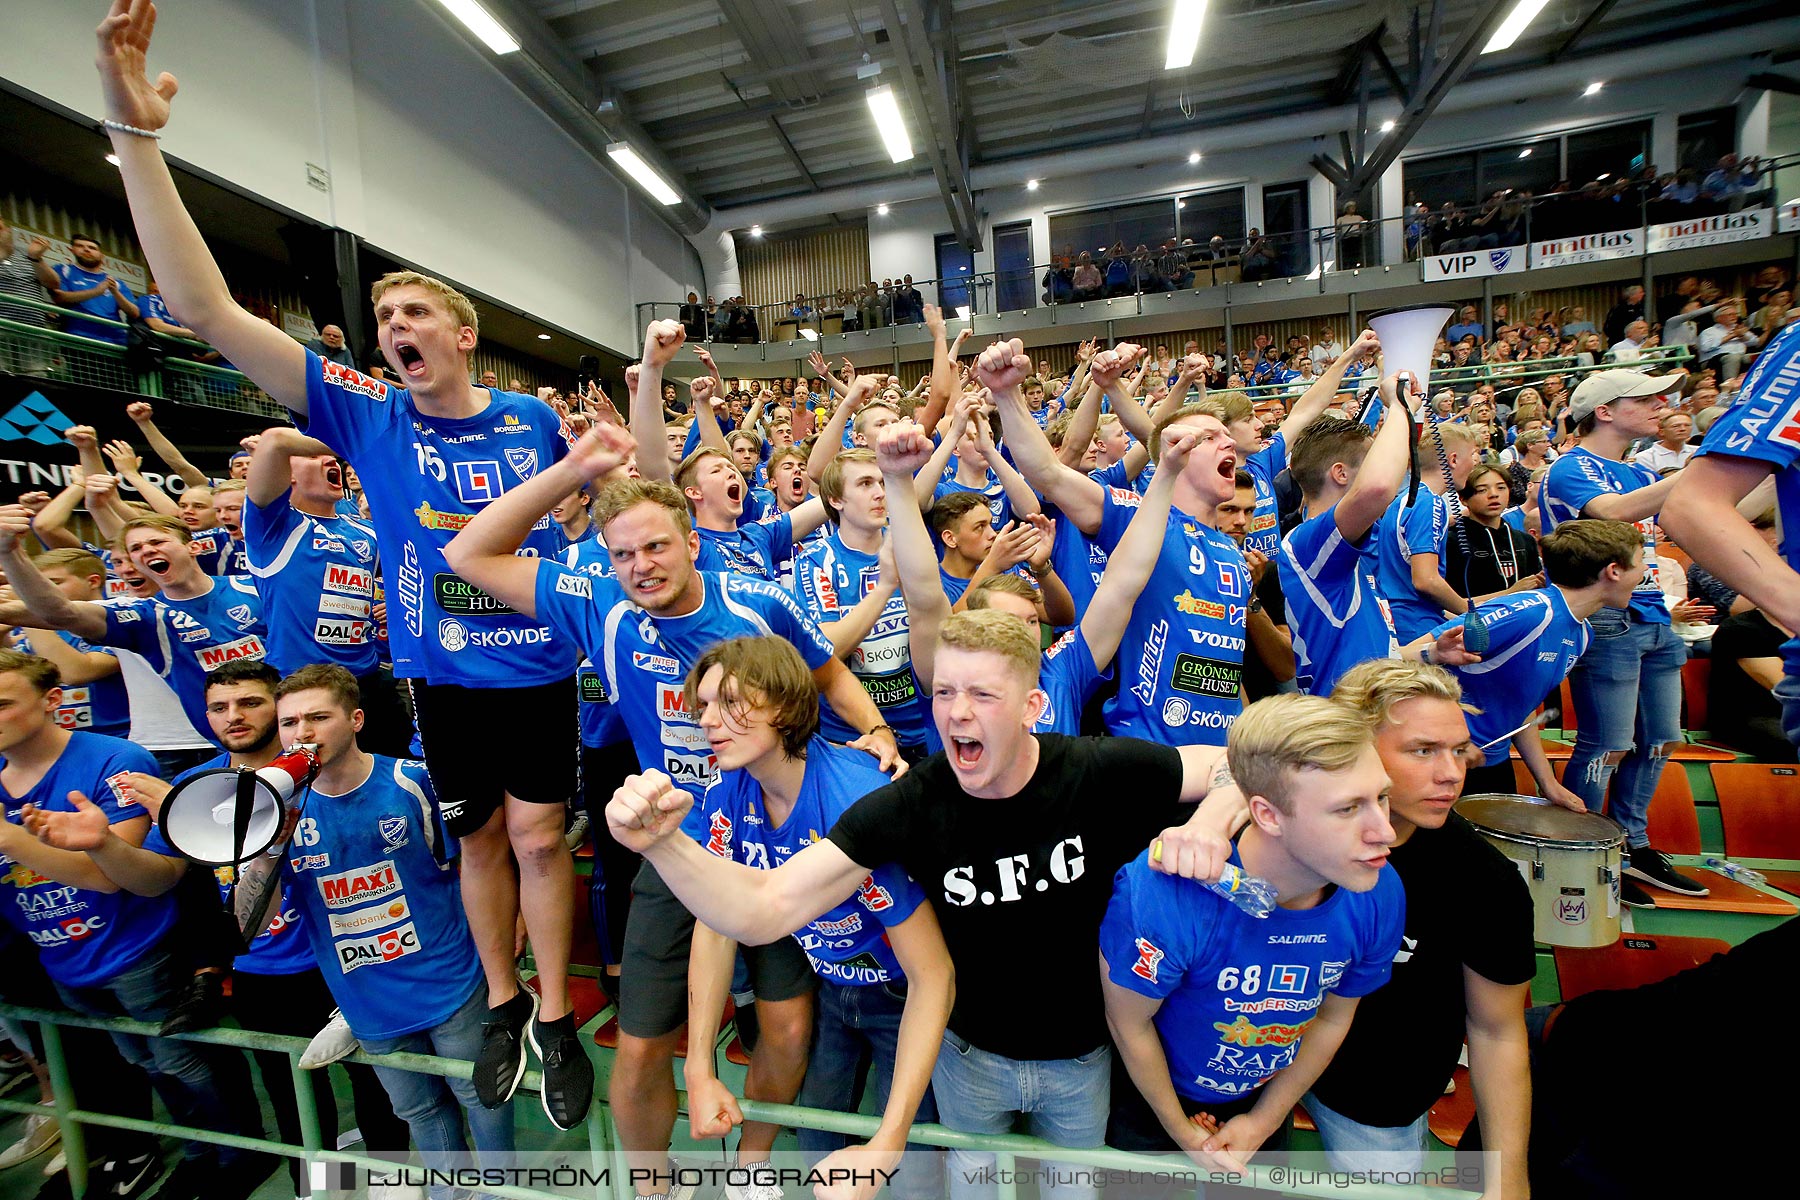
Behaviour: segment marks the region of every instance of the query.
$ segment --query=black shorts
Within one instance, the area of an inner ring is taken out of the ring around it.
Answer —
[[[650,1040],[674,1032],[687,1020],[689,950],[695,920],[647,861],[633,883],[620,980],[619,1019],[623,1033]],[[805,955],[791,936],[763,946],[741,948],[750,969],[753,989],[760,1000],[778,1001],[812,993],[817,982]]]
[[[449,835],[460,838],[481,829],[502,806],[505,794],[529,803],[564,805],[576,797],[580,751],[577,690],[573,675],[549,684],[514,688],[476,688],[411,680],[415,715],[430,775]]]

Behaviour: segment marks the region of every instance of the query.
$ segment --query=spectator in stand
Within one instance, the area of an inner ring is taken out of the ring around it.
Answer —
[[[1464,305],[1460,311],[1457,322],[1452,324],[1446,332],[1446,338],[1453,347],[1465,337],[1474,337],[1477,343],[1486,341],[1486,330],[1479,318],[1479,313],[1474,305]]]
[[[62,307],[76,309],[107,320],[125,322],[139,318],[140,310],[132,293],[105,270],[106,257],[96,238],[79,233],[70,239],[69,248],[75,264],[59,264],[53,268],[59,284],[50,289],[52,302]],[[69,317],[64,331],[74,335],[121,345],[126,344],[126,329]]]
[[[1105,279],[1099,267],[1095,265],[1089,252],[1083,251],[1079,256],[1071,277],[1072,290],[1070,299],[1077,301],[1082,301],[1100,298],[1105,284]]]
[[[1106,252],[1104,271],[1104,291],[1106,296],[1111,297],[1129,294],[1131,290],[1131,274],[1129,257],[1122,240],[1117,242]]]
[[[1689,444],[1693,431],[1693,419],[1684,412],[1672,411],[1659,421],[1657,441],[1633,456],[1636,463],[1655,472],[1660,476],[1667,476],[1684,467],[1699,447]]]
[[[497,372],[490,370],[482,372],[479,378],[478,386],[490,389],[498,389],[498,379]]]
[[[1793,293],[1789,287],[1779,287],[1767,291],[1764,304],[1750,319],[1750,327],[1760,336],[1766,337],[1779,330],[1788,320],[1791,309]]]
[[[1711,639],[1708,731],[1713,740],[1750,754],[1756,762],[1795,763],[1796,747],[1782,732],[1781,705],[1773,690],[1783,677],[1782,646],[1788,639],[1785,631],[1774,625],[1761,610],[1751,607],[1723,620]]]
[[[1064,303],[1074,298],[1073,269],[1066,251],[1045,271],[1042,282],[1044,290],[1043,297],[1046,304]]]
[[[1349,201],[1344,204],[1336,223],[1339,256],[1337,265],[1339,269],[1356,268],[1364,266],[1364,227],[1368,219],[1358,212],[1356,201]]]
[[[859,301],[860,326],[864,331],[887,327],[887,311],[875,282],[871,280],[864,285]]]
[[[1698,341],[1698,360],[1700,365],[1714,367],[1721,383],[1728,381],[1740,374],[1745,356],[1749,353],[1752,336],[1742,321],[1741,305],[1735,300],[1727,300],[1715,306],[1712,314],[1714,323],[1700,333]]]
[[[334,324],[328,324],[319,329],[319,336],[306,343],[308,349],[323,359],[353,370],[357,368],[346,342],[343,330]]]
[[[915,285],[911,274],[906,274],[894,294],[895,324],[909,324],[920,323],[923,319],[924,298]]]
[[[1633,285],[1624,289],[1620,301],[1609,309],[1602,324],[1602,330],[1609,343],[1616,343],[1628,336],[1628,327],[1634,322],[1644,319],[1646,294],[1641,286]]]
[[[702,305],[696,292],[688,291],[686,301],[680,308],[679,318],[687,332],[690,341],[698,342],[707,339],[707,313],[706,306]]]
[[[1656,341],[1650,332],[1648,323],[1640,317],[1632,320],[1625,326],[1622,336],[1615,340],[1603,357],[1609,363],[1628,366],[1637,363],[1645,350],[1655,345]]]
[[[1740,162],[1736,154],[1728,153],[1720,158],[1716,168],[1705,177],[1700,186],[1700,194],[1705,199],[1719,202],[1736,200],[1754,189],[1759,179],[1760,173],[1756,158],[1747,158]]]
[[[61,286],[60,278],[45,257],[51,245],[41,237],[32,237],[21,250],[16,244],[16,234],[4,218],[0,216],[0,261],[0,318],[35,326],[45,326],[48,320],[46,312],[30,305],[5,303],[4,296],[13,296],[42,303],[50,303],[50,291]],[[0,363],[10,368],[11,363]]]
[[[1344,353],[1344,348],[1336,339],[1332,329],[1321,327],[1311,349],[1314,366],[1321,372]]]
[[[1579,337],[1583,335],[1596,333],[1597,329],[1592,322],[1587,319],[1584,307],[1578,305],[1569,307],[1566,311],[1566,318],[1561,330],[1563,337]]]
[[[1188,263],[1187,256],[1174,238],[1168,238],[1156,263],[1158,290],[1182,290],[1191,287],[1194,281],[1194,274]],[[1161,372],[1166,376],[1169,372]]]
[[[1259,229],[1252,227],[1240,254],[1242,278],[1246,280],[1261,280],[1274,277],[1277,267],[1278,252],[1271,240],[1263,235]]]
[[[1129,279],[1129,291],[1139,294],[1161,291],[1157,274],[1156,261],[1145,244],[1140,243],[1134,250],[1128,263]]]

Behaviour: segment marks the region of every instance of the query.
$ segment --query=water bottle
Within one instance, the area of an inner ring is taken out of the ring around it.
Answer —
[[[1250,876],[1234,864],[1226,863],[1218,881],[1206,885],[1214,893],[1227,899],[1248,915],[1255,918],[1266,918],[1276,905],[1277,895],[1272,886],[1262,879]]]
[[[1749,885],[1760,885],[1766,883],[1766,877],[1760,872],[1725,859],[1708,855],[1703,861],[1705,867],[1735,881]]]

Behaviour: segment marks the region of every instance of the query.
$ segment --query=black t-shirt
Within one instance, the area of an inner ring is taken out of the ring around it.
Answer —
[[[1750,752],[1762,761],[1795,762],[1794,746],[1781,734],[1781,706],[1770,690],[1752,678],[1738,665],[1742,659],[1780,658],[1785,636],[1770,623],[1760,610],[1752,609],[1722,621],[1711,640],[1707,725],[1719,742]]]
[[[1440,830],[1417,829],[1406,842],[1393,848],[1389,866],[1397,872],[1406,892],[1405,930],[1390,982],[1360,1001],[1352,1026],[1339,1050],[1313,1089],[1326,1106],[1360,1123],[1386,1127],[1409,1125],[1441,1097],[1455,1067],[1465,1035],[1464,966],[1498,985],[1529,983],[1536,969],[1531,896],[1517,868],[1454,812]]]
[[[1541,564],[1537,545],[1530,537],[1503,521],[1498,529],[1491,529],[1471,520],[1464,520],[1470,554],[1466,559],[1462,550],[1462,538],[1454,528],[1447,533],[1444,561],[1446,579],[1457,593],[1466,598],[1499,592],[1514,585],[1521,578],[1540,573]]]
[[[1158,833],[1191,817],[1192,807],[1179,802],[1183,767],[1176,749],[1133,739],[1039,735],[1040,764],[1024,790],[1004,800],[967,796],[942,752],[929,757],[899,780],[855,802],[827,836],[856,863],[871,867],[895,861],[918,881],[933,904],[958,977],[950,1029],[982,1050],[1018,1060],[1059,1060],[1088,1053],[1108,1041],[1098,967],[1098,935],[1117,871],[1142,851]]]
[[[1254,591],[1266,615],[1276,626],[1286,626],[1288,622],[1277,560],[1271,559]],[[1279,693],[1279,685],[1259,654],[1246,643],[1242,681],[1248,700],[1252,702]]]

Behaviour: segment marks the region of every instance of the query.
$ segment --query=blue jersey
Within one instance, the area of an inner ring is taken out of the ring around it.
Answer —
[[[103,892],[53,881],[0,853],[0,890],[8,920],[36,946],[44,968],[55,981],[69,987],[99,987],[133,965],[167,936],[176,921],[174,896],[141,897],[125,891]],[[17,797],[0,785],[5,819],[20,824],[19,810],[27,803],[45,811],[71,812],[70,791],[80,791],[102,809],[112,824],[149,817],[126,789],[126,777],[133,772],[159,775],[158,763],[148,751],[126,740],[75,731],[64,749],[37,784]]]
[[[711,853],[759,869],[774,869],[823,836],[855,801],[891,782],[866,753],[837,746],[816,735],[808,745],[803,780],[792,810],[779,827],[773,825],[757,781],[745,769],[720,773],[684,822],[684,830]],[[862,882],[854,896],[834,906],[792,934],[805,952],[816,975],[839,985],[861,986],[902,980],[903,974],[884,931],[909,919],[925,898],[921,889],[898,865],[876,867]]]
[[[318,518],[291,507],[291,492],[284,492],[264,507],[247,500],[244,512],[244,529],[252,563],[252,573],[265,599],[268,661],[285,675],[311,663],[323,662],[343,666],[357,676],[373,671],[379,663],[372,612],[377,550],[375,531],[362,521],[336,515]],[[470,589],[473,595],[487,601],[486,594]]]
[[[1422,486],[1411,505],[1404,486],[1372,530],[1376,553],[1375,581],[1380,595],[1388,600],[1395,636],[1404,645],[1440,624],[1444,619],[1444,609],[1415,590],[1410,559],[1416,554],[1431,554],[1438,557],[1438,573],[1442,577],[1445,565],[1445,540],[1449,530],[1448,501]]]
[[[1247,612],[1252,590],[1249,571],[1237,546],[1228,536],[1173,509],[1149,582],[1135,602],[1120,644],[1121,686],[1104,706],[1107,732],[1174,746],[1195,744],[1222,745],[1242,708],[1241,693]],[[1098,542],[1111,556],[1140,503],[1137,494],[1120,489],[1106,489]]]
[[[303,920],[293,900],[290,881],[284,876],[280,896],[266,928],[254,938],[248,948],[238,953],[232,964],[232,971],[257,975],[291,975],[316,969],[316,963],[303,928]],[[159,826],[152,825],[145,838],[142,848],[172,858],[184,858],[168,842]],[[222,754],[174,777],[170,782],[177,787],[199,773],[230,767],[230,754]],[[228,903],[237,868],[228,865],[211,868],[218,886],[221,903]],[[297,836],[310,833],[315,820],[306,817],[297,828]],[[190,870],[206,870],[205,864],[192,864]]]
[[[191,600],[173,600],[165,594],[145,599],[117,600],[101,605],[106,621],[105,644],[137,652],[174,692],[196,731],[210,731],[205,702],[205,676],[227,662],[243,659],[261,660],[266,652],[262,602],[253,585],[234,577],[213,578],[208,592]]]
[[[1147,492],[1149,484],[1154,479],[1154,463],[1147,463],[1134,479],[1127,476],[1124,460],[1122,459],[1104,467],[1088,472],[1088,476],[1106,488],[1126,488],[1134,491],[1141,496]]]
[[[1255,503],[1244,544],[1247,549],[1255,549],[1271,559],[1275,555],[1280,539],[1278,506],[1274,488],[1275,477],[1288,466],[1288,450],[1285,436],[1277,431],[1264,448],[1245,458],[1242,468],[1252,477]]]
[[[559,417],[547,404],[523,395],[487,388],[488,405],[475,416],[450,420],[419,414],[408,392],[308,353],[306,357],[308,416],[296,419],[302,430],[328,444],[351,463],[364,487],[382,553],[390,609],[389,637],[396,676],[481,688],[537,686],[569,676],[577,654],[543,627],[458,579],[443,557],[443,548],[480,508],[567,454]],[[559,535],[547,514],[528,534],[519,555],[548,557],[559,549]]]
[[[629,600],[616,580],[592,577],[548,561],[539,564],[535,603],[539,617],[586,653],[599,671],[608,699],[622,715],[643,769],[660,769],[698,801],[716,773],[716,762],[706,737],[686,703],[684,689],[688,671],[708,647],[733,637],[768,635],[784,637],[796,646],[809,667],[816,670],[833,657],[833,647],[790,594],[767,582],[724,573],[698,575],[703,600],[696,611],[679,617],[655,617]]]
[[[1489,632],[1489,647],[1479,662],[1451,668],[1461,679],[1465,700],[1480,711],[1466,716],[1474,744],[1483,751],[1487,765],[1497,765],[1510,755],[1510,735],[1531,718],[1533,711],[1567,676],[1590,642],[1589,624],[1573,616],[1560,589],[1553,587],[1497,598],[1475,608],[1476,615]],[[1462,617],[1440,623],[1432,632],[1436,635],[1461,626]]]
[[[423,763],[376,755],[368,780],[345,795],[327,795],[315,788],[288,852],[286,872],[316,963],[352,1031],[362,1040],[391,1038],[437,1026],[463,1006],[483,982],[481,968],[464,913],[457,873],[452,865],[439,861],[438,847],[444,841],[435,794]]]
[[[1349,542],[1337,527],[1334,508],[1306,520],[1281,540],[1278,563],[1296,658],[1296,681],[1301,692],[1327,696],[1339,678],[1360,662],[1397,655],[1399,649],[1387,600],[1379,593],[1374,580],[1374,529],[1357,544]]]
[[[849,654],[848,665],[882,713],[883,720],[893,727],[900,745],[914,747],[924,745],[927,717],[911,665],[907,606],[899,588],[894,589],[866,638]],[[847,547],[835,525],[825,541],[803,550],[796,562],[794,592],[811,621],[821,626],[841,620],[877,586],[880,574],[878,556]],[[853,740],[861,735],[835,714],[821,717],[824,736],[839,743]]]
[[[579,721],[583,745],[592,748],[611,746],[627,739],[629,735],[621,714],[607,699],[605,686],[591,660],[585,654],[577,672],[579,695]],[[586,535],[565,547],[558,560],[567,568],[597,578],[614,578],[614,573],[607,548],[599,536],[597,525],[590,525]]]
[[[106,271],[89,271],[73,263],[55,265],[53,269],[59,280],[59,290],[68,292],[85,291],[104,284],[108,277]],[[78,318],[68,318],[64,329],[68,334],[124,345],[127,340],[127,331],[122,327],[104,325]],[[74,303],[68,307],[105,319],[122,322],[126,319],[119,305],[110,292],[104,290],[96,296]],[[119,290],[127,300],[136,303],[136,299],[122,281],[117,281]]]
[[[1543,529],[1547,534],[1563,522],[1581,517],[1583,507],[1599,495],[1629,493],[1660,481],[1656,472],[1632,462],[1609,460],[1579,445],[1555,459],[1540,485],[1540,506]],[[1643,534],[1643,574],[1632,596],[1630,611],[1636,619],[1647,624],[1671,624],[1671,620],[1659,579],[1659,568],[1655,546],[1655,515],[1635,522]]]
[[[1739,400],[1711,426],[1698,455],[1715,454],[1745,458],[1768,464],[1775,471],[1777,503],[1784,540],[1782,549],[1789,566],[1800,571],[1800,472],[1794,468],[1800,460],[1800,323],[1790,323],[1766,346],[1741,384]],[[1786,642],[1782,653],[1787,675],[1800,675],[1800,636]]]
[[[779,515],[779,508],[773,492],[761,484],[762,468],[758,467],[756,474],[758,482],[753,483],[745,499],[744,506],[738,522],[740,527],[768,520]]]
[[[959,483],[952,478],[943,480],[937,485],[934,496],[934,502],[954,494],[971,493],[981,496],[990,510],[992,527],[997,531],[1004,529],[1013,517],[1011,505],[1003,487],[990,473],[989,482],[979,488]]]
[[[782,566],[794,554],[793,519],[790,512],[765,521],[741,526],[730,531],[699,529],[700,549],[696,562],[696,569],[707,572],[726,571],[749,578],[778,582]]]
[[[191,538],[195,556],[205,573],[215,576],[234,575],[247,575],[251,573],[244,542],[232,538],[229,530],[221,526],[193,532]]]
[[[128,737],[131,724],[128,695],[122,672],[116,672],[84,684],[62,686],[62,699],[56,714],[56,721],[63,728],[122,738]],[[103,646],[95,646],[69,631],[56,631],[55,635],[79,653],[102,653],[117,658],[113,651]],[[24,653],[35,653],[28,637],[18,644]]]
[[[1266,919],[1252,918],[1199,883],[1150,870],[1147,850],[1118,872],[1099,938],[1111,983],[1162,1003],[1153,1020],[1168,1060],[1171,1082],[1179,1095],[1204,1104],[1240,1100],[1292,1063],[1326,993],[1357,999],[1388,982],[1395,955],[1402,949],[1406,891],[1392,868],[1380,870],[1374,889],[1359,893],[1336,887],[1320,904],[1308,909],[1274,909]],[[1234,846],[1230,861],[1243,865]]]

